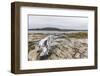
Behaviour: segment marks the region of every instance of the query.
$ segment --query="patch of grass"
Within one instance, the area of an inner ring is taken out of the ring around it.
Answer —
[[[34,33],[34,35],[46,35],[43,33]]]
[[[87,38],[88,37],[88,33],[84,32],[80,32],[78,33],[73,33],[65,34],[70,38],[78,38],[76,39],[81,38]]]

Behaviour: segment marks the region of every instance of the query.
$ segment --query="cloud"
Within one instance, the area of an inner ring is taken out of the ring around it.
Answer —
[[[88,17],[75,17],[67,16],[69,17],[65,16],[67,17],[61,16],[44,16],[40,15],[42,16],[38,15],[40,16],[34,15],[30,15],[29,18],[29,26],[28,24],[30,30],[31,29],[42,28],[49,27],[53,27],[63,29],[72,29],[87,30],[88,28]]]

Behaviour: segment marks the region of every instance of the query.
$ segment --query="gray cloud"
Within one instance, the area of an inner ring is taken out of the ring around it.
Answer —
[[[67,17],[59,16],[44,16],[40,15],[42,16],[34,15],[30,15],[29,18],[29,29],[43,28],[46,27],[54,27],[62,29],[72,29],[87,30],[88,28],[88,17],[75,17],[67,16],[69,17],[65,16]]]

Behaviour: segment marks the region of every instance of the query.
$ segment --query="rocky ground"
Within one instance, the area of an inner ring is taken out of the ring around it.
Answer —
[[[43,60],[47,59],[50,60],[65,59],[77,59],[84,58],[88,58],[88,53],[87,48],[88,50],[87,37],[87,33],[76,33],[66,34],[64,33],[60,34],[56,34],[57,37],[57,35],[61,37],[59,38],[57,38],[53,43],[53,45],[50,50],[49,55],[41,59],[39,55],[40,55],[40,52],[38,52],[39,48],[38,46],[38,42],[45,37],[49,35],[50,34],[36,33],[29,33],[28,37],[29,35],[28,42],[29,40],[28,45],[28,60]]]

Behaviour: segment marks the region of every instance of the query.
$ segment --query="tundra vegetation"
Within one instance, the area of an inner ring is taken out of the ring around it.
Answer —
[[[28,59],[29,61],[36,60],[52,60],[67,59],[81,59],[88,58],[88,43],[87,45],[88,37],[88,33],[83,31],[83,32],[67,33],[35,33],[29,32],[28,35]],[[52,35],[51,34],[57,37],[56,38],[55,40],[54,38],[53,45],[52,44],[51,48],[49,52],[48,56],[45,57],[41,59],[40,55],[40,51],[38,50],[40,50],[38,44],[40,40],[48,36],[48,35]]]

